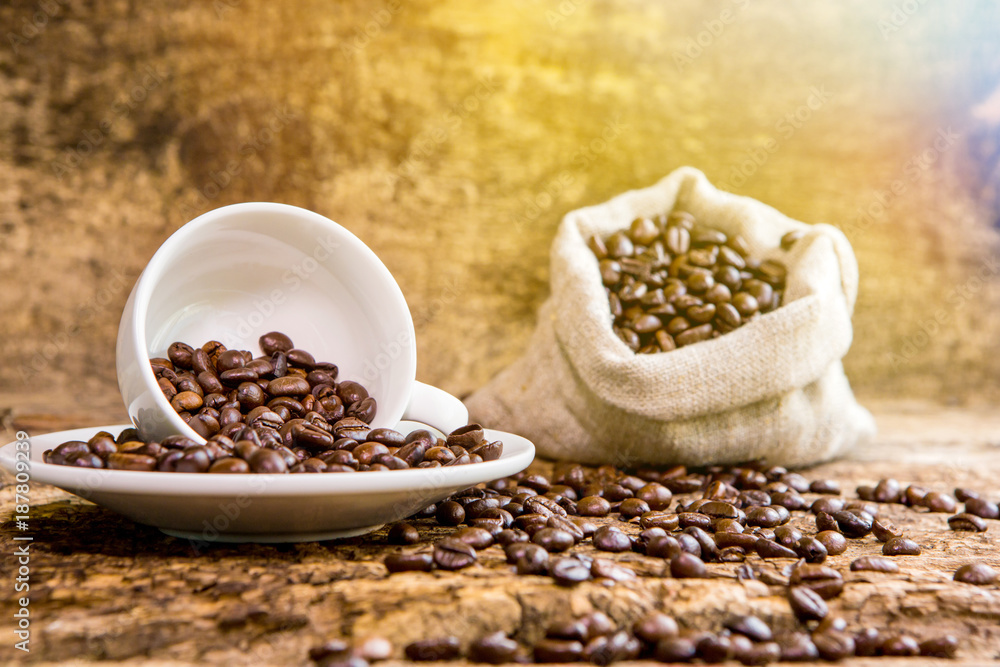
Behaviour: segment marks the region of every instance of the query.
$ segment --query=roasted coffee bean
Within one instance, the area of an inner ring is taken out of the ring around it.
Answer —
[[[690,639],[685,637],[669,637],[658,642],[655,649],[655,657],[657,661],[668,663],[677,663],[690,662],[696,657],[697,653],[696,643]]]
[[[902,536],[902,532],[886,519],[875,519],[872,524],[872,534],[881,542],[885,542],[892,538]]]
[[[618,582],[634,580],[637,577],[634,571],[624,566],[607,559],[595,558],[591,564],[591,574],[594,579],[606,579],[614,582]]]
[[[885,636],[880,647],[882,655],[887,656],[893,656],[912,657],[920,654],[920,647],[918,642],[911,636],[900,634]]]
[[[632,547],[631,539],[620,530],[612,526],[600,526],[594,533],[592,539],[593,544],[596,549],[603,551],[618,553],[630,551]]]
[[[813,537],[802,537],[794,548],[795,552],[808,563],[819,563],[824,562],[828,555],[828,552],[822,542]]]
[[[678,543],[682,551],[696,556],[700,558],[701,556],[701,551],[700,542],[690,535],[682,532],[674,537]]]
[[[442,503],[438,503],[436,516],[439,523],[445,526],[456,526],[465,520],[465,508],[453,500],[447,500]]]
[[[696,645],[697,656],[704,662],[708,664],[714,664],[724,662],[730,659],[733,653],[732,644],[729,636],[725,635],[719,635],[709,634],[699,639]]]
[[[754,616],[745,615],[730,617],[723,625],[731,631],[745,636],[755,642],[765,642],[772,640],[772,632],[769,626],[762,620]]]
[[[798,511],[805,510],[808,506],[807,501],[797,491],[789,491],[785,492],[780,492],[772,494],[771,499],[772,505],[786,508],[791,511]]]
[[[533,496],[525,501],[524,507],[527,512],[541,514],[547,517],[552,515],[567,516],[567,511],[556,502],[543,496]]]
[[[991,585],[997,582],[1000,576],[994,569],[984,563],[971,563],[960,566],[955,572],[953,577],[955,581],[980,586]]]
[[[808,634],[801,632],[792,632],[780,635],[776,639],[781,652],[781,660],[785,662],[811,662],[818,659],[819,653],[811,638]]]
[[[872,500],[882,503],[895,503],[900,502],[903,491],[901,486],[897,480],[890,478],[879,480],[874,488]]]
[[[832,632],[813,633],[812,640],[820,656],[824,660],[834,662],[840,661],[854,654],[855,647],[853,638],[843,632],[831,631]]]
[[[494,541],[492,534],[485,528],[471,526],[460,529],[451,534],[451,538],[456,539],[467,544],[478,551],[486,548],[492,545]]]
[[[757,536],[745,533],[716,533],[714,537],[716,544],[719,548],[724,548],[737,547],[742,549],[746,552],[751,552],[756,550],[756,545],[759,539]]]
[[[957,508],[957,502],[953,497],[947,494],[932,491],[926,494],[921,500],[921,504],[932,512],[943,513],[953,513]]]
[[[433,570],[434,560],[431,554],[423,553],[394,553],[386,556],[384,562],[387,569],[390,573],[409,571],[421,571],[428,572]]]
[[[825,618],[829,611],[826,602],[815,592],[809,588],[802,586],[793,586],[788,589],[788,599],[793,612],[802,621],[814,620],[819,621]]]
[[[676,637],[679,631],[677,622],[669,615],[658,612],[653,612],[643,617],[633,625],[633,634],[642,641],[651,645],[668,638]]]
[[[929,493],[929,489],[915,485],[908,485],[904,491],[898,502],[910,506],[919,506],[922,502],[923,498]],[[871,489],[871,499],[874,500],[874,489]],[[859,497],[861,497],[862,487],[858,488]]]
[[[638,517],[647,512],[651,511],[650,506],[645,501],[638,498],[629,498],[622,501],[619,507],[619,512],[622,518],[626,520]]]
[[[817,532],[840,532],[839,524],[833,516],[827,512],[821,511],[816,516],[815,521]]]
[[[671,559],[682,552],[681,546],[677,539],[669,535],[654,536],[645,545],[645,553],[647,556],[667,559]]]
[[[330,664],[342,664],[347,662],[350,657],[351,646],[346,641],[339,639],[325,641],[322,645],[310,648],[308,653],[310,660],[321,664],[325,667]]]
[[[746,519],[748,525],[769,528],[773,528],[781,524],[783,517],[775,507],[754,507],[747,512]]]
[[[698,512],[713,518],[721,518],[734,519],[739,516],[739,511],[736,506],[730,503],[721,501],[710,501],[699,507]]]
[[[855,643],[855,655],[859,657],[868,657],[877,655],[880,649],[882,641],[882,637],[878,630],[874,628],[867,628],[854,634],[853,639]]]
[[[703,578],[707,575],[707,570],[703,561],[693,554],[683,552],[678,554],[671,559],[669,567],[671,575],[675,578]]]
[[[523,514],[515,519],[515,526],[531,535],[548,526],[548,516],[540,514]]]
[[[861,538],[872,532],[873,521],[872,517],[865,512],[856,513],[845,510],[834,512],[830,515],[836,520],[839,530],[848,537],[853,538]]]
[[[267,383],[267,392],[270,396],[277,397],[295,397],[304,396],[309,393],[310,387],[307,381],[303,378],[288,375],[284,377],[274,379]]]
[[[679,521],[676,514],[669,514],[662,512],[650,512],[640,516],[640,527],[644,528],[659,527],[667,531],[676,530],[679,526]]]
[[[207,472],[214,473],[243,474],[252,472],[250,465],[244,460],[240,458],[229,457],[221,458],[214,461],[209,468]]]
[[[157,461],[153,456],[139,454],[123,453],[114,452],[106,457],[105,461],[107,469],[120,470],[147,471],[155,470]]]
[[[682,347],[707,340],[712,337],[713,329],[711,324],[701,324],[701,325],[690,327],[673,336],[677,346]]]
[[[549,558],[547,550],[536,544],[525,544],[523,549],[516,550],[519,554],[515,561],[516,571],[519,575],[541,575],[546,573],[548,569]]]
[[[570,520],[580,529],[583,534],[584,538],[592,537],[598,527],[594,522],[582,517],[570,517]]]
[[[178,412],[187,411],[195,411],[202,407],[203,403],[203,397],[193,391],[181,391],[174,396],[170,401],[171,406]]]
[[[955,658],[958,648],[958,639],[951,635],[938,636],[924,641],[919,644],[919,655],[927,657],[933,657],[949,659]]]
[[[434,563],[440,568],[446,570],[456,570],[465,568],[475,563],[477,559],[475,549],[461,540],[449,537],[439,540],[435,545],[433,555]]]
[[[276,352],[287,352],[295,347],[288,336],[280,332],[270,332],[261,336],[258,340],[259,347],[265,355],[271,356]]]
[[[531,538],[532,542],[542,547],[549,552],[562,552],[572,547],[575,543],[574,536],[570,533],[556,528],[546,527],[533,534]]]
[[[575,543],[581,541],[585,536],[584,530],[578,525],[568,518],[554,515],[548,518],[547,523],[547,527],[560,530],[571,535]]]
[[[982,495],[978,492],[971,489],[958,487],[954,489],[954,495],[959,502],[967,502],[971,499],[979,499]]]
[[[972,498],[966,497],[965,504],[965,514],[969,514],[977,516],[984,519],[989,519],[993,520],[1000,519],[1000,508],[997,503],[993,503],[983,498]]]
[[[456,659],[460,654],[460,643],[457,637],[448,636],[446,637],[436,638],[417,641],[407,645],[404,650],[406,657],[414,661],[444,661]]]
[[[538,550],[542,548],[525,540],[516,540],[504,545],[504,549],[506,560],[508,564],[515,564],[520,556],[524,554],[528,550]]]
[[[838,556],[847,550],[847,539],[837,531],[833,530],[824,530],[816,534],[816,540],[826,548],[826,553],[832,556]],[[872,524],[873,530],[875,524]]]
[[[756,540],[754,547],[759,556],[764,559],[779,558],[797,558],[798,556],[795,550],[783,546],[772,540],[766,539],[761,537]]]
[[[790,583],[797,586],[799,585],[808,587],[825,600],[831,599],[840,595],[844,586],[843,578],[838,571],[826,566],[817,564],[801,564],[793,570],[790,577]]]
[[[847,629],[847,623],[843,618],[839,617],[829,616],[817,625],[814,632],[820,633],[833,631],[836,632],[845,632]]]
[[[849,567],[853,571],[871,571],[889,573],[895,573],[899,571],[899,567],[895,561],[884,557],[874,556],[861,556],[853,561]]]
[[[547,626],[545,633],[546,638],[553,639],[576,640],[582,642],[588,640],[588,632],[586,624],[580,619],[552,623]]]
[[[560,639],[542,639],[537,642],[533,648],[533,659],[539,663],[567,663],[580,661],[583,657],[584,647],[581,641]]]
[[[718,557],[719,551],[718,547],[711,534],[698,527],[692,526],[685,529],[684,533],[692,537],[698,542],[700,549],[700,557],[705,561],[710,561],[714,560]]]
[[[715,519],[713,522],[713,527],[716,533],[742,533],[745,531],[745,527],[736,519]]]
[[[419,542],[419,533],[413,525],[403,522],[392,524],[387,534],[387,540],[390,544],[409,545]]]
[[[479,638],[471,643],[468,650],[469,659],[474,662],[493,664],[500,664],[514,662],[519,650],[519,646],[517,642],[509,638],[502,632],[495,632]]]
[[[988,527],[985,520],[978,516],[968,513],[960,513],[948,518],[948,523],[951,529],[955,531],[962,531],[985,532]]]
[[[677,515],[680,528],[698,527],[704,530],[711,530],[713,526],[712,518],[707,515],[696,512],[684,512]]]
[[[918,544],[912,540],[904,537],[894,537],[884,543],[882,550],[883,555],[889,556],[912,555],[920,555],[921,550]]]
[[[672,494],[669,489],[658,483],[654,482],[643,485],[636,493],[636,498],[646,503],[652,511],[658,511],[667,509],[672,498]]]
[[[577,503],[577,511],[580,516],[593,517],[602,517],[607,516],[610,512],[610,502],[599,496],[588,496],[580,499]]]
[[[819,494],[840,495],[841,491],[840,484],[834,480],[827,479],[823,480],[816,480],[810,483],[809,488],[810,492]]]
[[[790,526],[785,525],[775,528],[775,541],[783,546],[794,549],[803,538],[802,532]]]
[[[572,586],[591,579],[591,569],[589,564],[572,557],[563,557],[550,562],[549,573],[555,582],[560,585]]]

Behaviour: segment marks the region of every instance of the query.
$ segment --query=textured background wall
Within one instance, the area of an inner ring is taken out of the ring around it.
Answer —
[[[159,243],[188,219],[217,206],[247,200],[276,200],[314,209],[344,224],[372,246],[395,274],[412,307],[419,339],[420,377],[462,395],[480,385],[523,350],[548,284],[547,251],[562,213],[653,182],[679,165],[695,165],[732,191],[756,197],[803,221],[838,224],[854,242],[863,275],[848,373],[862,398],[910,397],[963,403],[1000,400],[1000,207],[996,190],[1000,173],[1000,42],[994,38],[1000,15],[995,3],[806,2],[796,3],[733,1],[686,3],[584,1],[467,3],[400,0],[391,3],[239,0],[146,3],[121,0],[13,0],[0,6],[0,410],[121,413],[112,354],[120,310],[136,277]]]

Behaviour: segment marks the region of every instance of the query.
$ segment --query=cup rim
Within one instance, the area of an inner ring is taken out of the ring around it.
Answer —
[[[366,257],[374,272],[382,278],[388,290],[387,298],[392,300],[391,307],[404,314],[403,324],[411,344],[404,358],[409,366],[408,378],[409,384],[396,421],[403,416],[416,376],[416,361],[415,328],[407,303],[401,289],[389,270],[373,250],[349,230],[326,216],[298,206],[273,202],[243,202],[219,207],[206,212],[185,223],[164,240],[147,263],[133,289],[131,340],[135,354],[144,353],[148,356],[137,365],[145,390],[152,394],[154,403],[160,406],[169,424],[178,432],[199,442],[206,440],[180,418],[160,389],[149,362],[151,353],[146,344],[146,319],[151,295],[162,276],[164,265],[176,256],[178,246],[205,228],[231,217],[247,212],[270,212],[282,215],[304,218],[343,237],[343,242],[350,246],[351,251]]]

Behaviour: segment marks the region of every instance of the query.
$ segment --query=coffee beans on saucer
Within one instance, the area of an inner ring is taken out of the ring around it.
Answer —
[[[288,335],[273,331],[258,339],[264,356],[253,357],[248,351],[229,350],[216,340],[197,348],[176,341],[168,348],[168,358],[153,358],[150,363],[160,388],[183,420],[208,441],[204,445],[182,435],[170,436],[159,442],[143,442],[134,428],[125,429],[117,437],[102,431],[86,442],[72,440],[44,453],[45,462],[69,466],[144,471],[240,474],[251,473],[341,473],[455,466],[499,459],[503,449],[502,441],[489,442],[481,425],[469,424],[440,439],[425,429],[404,434],[389,428],[371,428],[378,406],[362,384],[338,378],[338,367],[330,362],[317,362],[311,353],[294,347]]]
[[[774,260],[761,261],[748,256],[749,248],[744,240],[697,223],[690,213],[675,210],[669,214],[634,220],[628,230],[619,231],[606,238],[592,236],[587,243],[598,260],[601,279],[606,289],[616,335],[637,354],[664,352],[710,339],[729,332],[781,305],[787,271],[783,264]],[[802,234],[792,231],[782,239],[782,249],[790,249]]]

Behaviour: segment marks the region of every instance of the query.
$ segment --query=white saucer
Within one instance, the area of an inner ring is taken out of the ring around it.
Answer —
[[[305,542],[351,537],[374,531],[386,523],[401,520],[428,505],[475,484],[512,475],[526,468],[534,458],[534,445],[522,436],[486,429],[486,438],[504,442],[503,453],[498,460],[462,466],[354,473],[247,474],[169,473],[92,469],[43,463],[43,452],[69,440],[86,440],[101,430],[116,434],[130,425],[116,425],[50,433],[31,438],[31,482],[52,485],[131,518],[137,522],[154,526],[167,534],[200,543],[223,542]],[[0,448],[0,467],[15,474],[15,442]],[[426,426],[413,422],[401,422],[396,429],[405,433]]]

